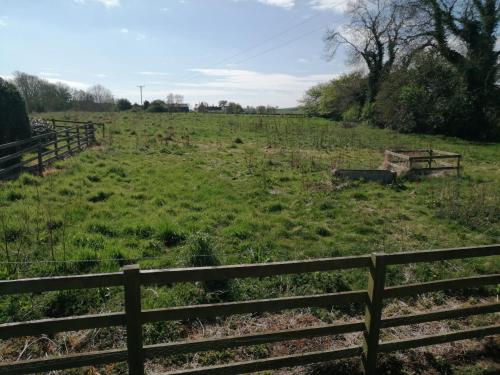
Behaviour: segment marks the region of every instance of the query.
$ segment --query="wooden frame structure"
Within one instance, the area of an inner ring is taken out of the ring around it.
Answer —
[[[380,331],[386,328],[500,312],[500,302],[484,304],[385,318],[382,313],[383,300],[419,295],[423,293],[500,284],[500,274],[488,275],[386,287],[385,278],[387,268],[394,265],[500,255],[500,245],[389,254],[377,253],[371,255],[276,263],[142,271],[135,265],[125,267],[122,272],[90,275],[0,281],[0,296],[74,289],[82,289],[123,286],[124,290],[124,312],[0,324],[0,339],[117,326],[125,326],[127,331],[127,344],[126,348],[7,363],[0,364],[0,374],[24,374],[128,361],[131,375],[144,375],[144,360],[157,357],[249,346],[282,341],[358,332],[364,332],[364,345],[337,349],[171,372],[167,375],[238,374],[296,366],[361,356],[366,375],[375,374],[378,354],[468,339],[500,334],[500,324],[434,335],[380,343]],[[369,270],[369,282],[366,290],[303,296],[143,310],[141,306],[141,286],[156,285],[171,285],[175,283],[241,278],[256,278],[289,274],[351,269],[364,268]],[[364,320],[340,324],[219,338],[143,345],[142,325],[153,322],[222,316],[310,307],[328,307],[353,303],[365,305],[366,312]]]
[[[23,140],[0,145],[0,150],[5,154],[6,150],[10,153],[0,157],[0,179],[16,175],[24,171],[34,172],[41,176],[45,167],[55,161],[63,159],[94,145],[96,142],[96,126],[101,126],[104,135],[104,124],[98,124],[90,122],[81,122],[61,120],[50,120],[53,131]]]
[[[454,170],[460,175],[462,156],[459,154],[443,151],[431,149],[420,149],[416,150],[386,150],[384,164],[386,168],[394,171],[399,174],[409,172],[418,174]]]

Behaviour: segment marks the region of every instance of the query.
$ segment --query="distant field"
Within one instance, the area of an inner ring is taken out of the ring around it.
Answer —
[[[177,267],[209,262],[246,263],[364,254],[374,252],[430,249],[500,243],[500,144],[476,144],[460,140],[429,136],[404,135],[361,125],[351,129],[326,120],[275,116],[115,113],[56,113],[44,117],[105,122],[107,132],[100,146],[54,165],[43,178],[25,174],[15,181],[0,183],[0,249],[4,262],[0,264],[0,279],[108,271],[117,271],[124,264],[138,262],[142,268]],[[389,148],[433,148],[462,154],[464,171],[460,180],[454,175],[404,180],[393,186],[332,180],[331,167],[376,168],[383,163],[383,151]],[[0,322],[77,313],[119,309],[118,290],[79,293],[49,294],[42,298],[0,299]],[[357,272],[337,272],[232,283],[228,296],[209,298],[244,299],[357,289],[365,284],[366,274]],[[390,270],[389,284],[498,272],[500,261],[496,259],[441,263],[432,266],[422,265]],[[180,285],[150,293],[144,307],[168,306],[207,301],[202,285]],[[181,337],[187,334],[181,326],[154,326],[145,334],[153,337]],[[206,240],[215,255],[193,252],[193,238]],[[484,297],[496,294],[494,289],[484,289]]]

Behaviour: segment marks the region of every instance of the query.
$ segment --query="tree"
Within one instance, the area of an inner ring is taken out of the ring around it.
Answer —
[[[226,113],[231,114],[238,114],[243,113],[243,109],[241,105],[237,103],[231,102],[230,101],[227,105],[226,109]]]
[[[302,101],[302,108],[307,115],[325,117],[337,120],[348,120],[350,121],[359,119],[361,114],[361,110],[367,94],[367,89],[366,78],[359,72],[349,73],[333,80],[326,84],[320,84],[309,89]]]
[[[184,96],[182,95],[177,94],[174,96],[175,104],[180,105],[178,104],[183,104],[184,102]]]
[[[167,104],[161,100],[154,100],[149,106],[147,110],[147,112],[158,113],[167,112],[168,110]]]
[[[111,91],[103,86],[101,85],[94,85],[86,91],[91,96],[93,101],[95,110],[107,111],[112,109],[114,105],[114,99]]]
[[[226,100],[220,100],[218,104],[222,111],[225,112],[227,104],[228,104],[228,101]]]
[[[175,95],[172,93],[171,93],[167,95],[166,105],[167,103],[167,105],[171,105],[175,104]]]
[[[468,126],[468,118],[467,113],[470,105],[463,80],[452,66],[439,54],[426,52],[418,56],[410,67],[401,69],[393,73],[382,85],[374,107],[374,119],[379,126],[388,127],[403,132],[438,134],[456,136],[462,133],[462,129]]]
[[[0,144],[7,143],[28,138],[31,136],[31,130],[29,121],[26,110],[25,102],[19,92],[14,85],[0,78]],[[0,169],[12,164],[16,164],[19,160],[12,160],[7,163],[0,164]],[[0,157],[15,151],[11,149],[0,150]]]
[[[500,113],[498,96],[500,92],[497,83],[499,71],[499,60],[500,52],[495,50],[498,29],[500,21],[500,0],[417,0],[424,18],[429,17],[429,23],[423,25],[423,33],[433,38],[433,46],[460,74],[464,79],[468,96],[471,102],[470,125],[460,136],[471,138],[486,138],[493,132],[498,132],[498,128],[494,127]]]
[[[116,103],[116,107],[118,111],[124,111],[129,110],[133,107],[132,106],[131,102],[127,99],[118,99]]]
[[[199,104],[195,105],[195,111],[199,113],[204,113],[208,112],[208,107],[209,107],[208,103],[204,102],[200,102]]]
[[[146,99],[143,103],[143,109],[146,110],[147,110],[151,103],[147,100]]]
[[[368,85],[367,102],[372,103],[375,99],[382,81],[385,76],[390,73],[398,58],[402,58],[403,52],[406,53],[417,45],[422,45],[421,36],[414,33],[415,29],[412,20],[415,14],[414,7],[409,6],[404,0],[354,0],[349,4],[347,14],[351,21],[340,31],[328,31],[325,40],[329,58],[333,57],[340,46],[347,46],[350,52],[350,57],[353,64],[363,61],[368,69]]]

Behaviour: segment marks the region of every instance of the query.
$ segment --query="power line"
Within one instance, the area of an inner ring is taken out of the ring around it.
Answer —
[[[269,49],[257,54],[244,59],[236,62],[235,64],[240,64],[247,61],[263,55],[269,53],[286,46],[295,42],[318,31],[326,28],[327,26],[324,25],[319,28],[312,30],[311,31],[301,35],[284,43]]]
[[[262,41],[254,44],[228,57],[223,59],[216,63],[212,64],[209,68],[213,69],[219,66],[224,63],[229,61],[236,57],[240,56],[252,50],[268,43],[276,39],[290,31],[295,29],[299,27],[320,16],[321,12],[311,16],[302,21],[287,28],[275,34],[274,34]],[[185,79],[189,80],[193,77],[190,76],[195,76],[199,74],[199,72],[191,72],[186,75],[179,78],[180,79]]]
[[[268,49],[251,56],[235,62],[235,64],[239,64],[261,56],[279,49],[291,44],[312,34],[320,30],[328,28],[324,24],[323,26],[300,35],[281,44]],[[184,82],[189,81],[196,77],[201,72],[195,72],[193,75],[183,80]],[[214,66],[207,69],[212,69],[216,67]]]

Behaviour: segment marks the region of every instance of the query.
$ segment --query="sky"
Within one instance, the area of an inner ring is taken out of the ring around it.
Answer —
[[[244,106],[271,105],[283,108],[295,106],[308,88],[318,83],[327,81],[349,70],[342,50],[330,62],[326,57],[323,38],[328,29],[336,29],[343,23],[346,0],[0,0],[0,76],[8,78],[17,70],[42,77],[52,82],[63,82],[75,88],[85,89],[95,84],[101,84],[111,90],[116,98],[127,98],[133,102],[140,102],[139,85],[144,85],[144,100],[165,99],[170,92],[184,96],[186,102],[192,105],[201,101],[216,104],[220,100],[236,101]]]

